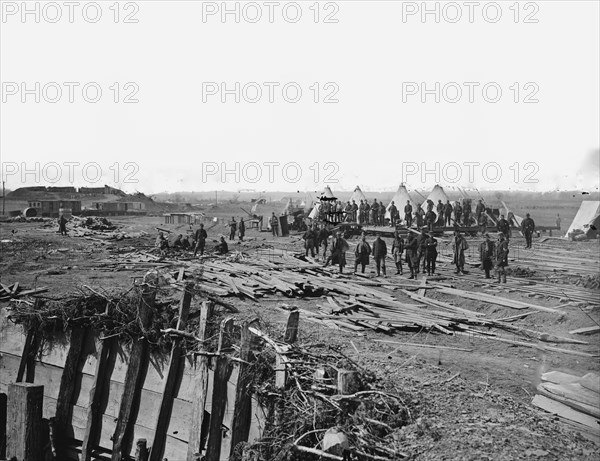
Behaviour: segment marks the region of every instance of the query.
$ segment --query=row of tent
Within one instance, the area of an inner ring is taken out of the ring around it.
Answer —
[[[408,203],[415,209],[416,205],[410,196],[404,184],[401,184],[392,199],[386,207],[386,219],[390,219],[390,208],[393,201],[401,215],[403,215],[404,206]],[[422,201],[421,208],[427,212],[427,200],[431,200],[436,205],[440,199],[445,204],[449,199],[441,186],[436,185],[426,199]],[[368,202],[367,198],[358,185],[349,200],[359,204],[361,200]],[[327,186],[321,196],[321,200],[334,200],[336,199],[329,186]],[[320,205],[319,201],[314,207],[308,217],[314,219],[318,216]],[[435,206],[433,210],[437,217]]]

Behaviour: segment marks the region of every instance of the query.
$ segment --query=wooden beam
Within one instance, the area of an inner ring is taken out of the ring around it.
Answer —
[[[180,338],[174,336],[169,365],[164,384],[160,409],[157,417],[155,433],[149,458],[150,461],[161,461],[165,448],[167,433],[171,417],[173,402],[176,395],[178,386],[180,385],[185,354],[180,344]],[[194,286],[194,282],[189,282],[185,284],[185,291],[180,303],[177,330],[184,330],[188,319]],[[183,267],[179,273],[179,278],[183,278]]]
[[[28,331],[24,345],[19,368],[17,373],[16,382],[22,382],[24,378],[26,382],[32,383],[34,381],[35,373],[35,358],[38,352],[40,343],[36,328],[32,327]]]
[[[196,372],[194,376],[194,401],[192,405],[192,417],[188,444],[187,461],[195,461],[199,458],[203,448],[202,443],[202,429],[204,421],[206,399],[208,388],[208,365],[210,360],[208,356],[200,355],[195,361],[195,366]],[[212,315],[213,305],[211,302],[204,302],[201,309],[198,333],[198,338],[202,341],[206,340],[207,332],[207,322]],[[204,351],[205,347],[201,342],[201,347]]]
[[[230,457],[233,456],[234,450],[237,444],[248,440],[251,422],[251,410],[252,404],[251,400],[250,387],[252,380],[248,372],[248,364],[243,362],[248,362],[251,360],[251,350],[252,335],[248,328],[249,322],[244,322],[241,328],[240,359],[244,361],[239,363],[238,372],[238,377],[236,385],[236,392],[233,415],[233,422],[231,434],[231,440]]]
[[[300,312],[296,310],[291,312],[289,314],[284,337],[284,342],[288,344],[292,344],[296,342],[298,333],[298,329]]]
[[[132,347],[127,370],[125,378],[118,419],[113,437],[112,461],[120,461],[127,458],[131,452],[133,429],[139,408],[140,398],[149,360],[148,353],[148,341],[143,338],[135,341]],[[150,327],[152,321],[156,291],[154,286],[145,284],[140,298],[138,309],[138,317],[144,330]]]
[[[44,386],[27,383],[9,383],[8,388],[7,459],[15,458],[19,461],[38,461],[42,459],[42,447],[44,443],[42,439],[42,415]]]
[[[569,331],[569,334],[584,334],[584,335],[596,333],[600,332],[600,326],[591,326],[593,327],[582,328],[574,330]]]
[[[90,389],[89,398],[89,405],[87,415],[87,419],[82,446],[81,461],[90,461],[92,458],[92,450],[100,443],[100,427],[103,411],[106,404],[110,385],[110,377],[114,367],[117,338],[113,337],[99,342],[99,348],[97,354],[97,359],[93,383]]]
[[[86,329],[80,327],[76,327],[70,330],[69,344],[70,344],[61,378],[60,386],[56,406],[55,423],[58,457],[62,458],[66,458],[68,448],[66,439],[69,426],[71,422],[73,405],[76,399],[75,393],[77,385],[77,377],[81,360],[84,343],[87,333]]]
[[[222,423],[227,402],[227,384],[232,372],[232,364],[226,354],[230,351],[232,341],[233,319],[229,318],[222,320],[219,337],[219,346],[218,351],[221,355],[217,358],[214,373],[212,403],[209,434],[206,455],[206,459],[213,460],[219,460],[221,455],[222,433]]]

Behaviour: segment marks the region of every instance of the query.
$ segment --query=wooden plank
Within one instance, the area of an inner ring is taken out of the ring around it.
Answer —
[[[72,406],[75,402],[77,383],[78,383],[77,376],[80,371],[80,365],[84,343],[87,333],[86,329],[80,327],[76,327],[71,330],[69,341],[69,348],[62,373],[56,408],[55,424],[57,444],[57,453],[60,458],[67,458],[68,444],[67,439],[72,413]]]
[[[561,417],[581,424],[596,434],[600,436],[600,428],[597,419],[571,408],[564,404],[549,398],[542,395],[537,395],[533,398],[532,404],[550,413],[555,414]]]
[[[100,426],[110,387],[110,376],[114,367],[117,338],[113,337],[104,340],[100,342],[93,381],[89,395],[89,404],[82,446],[81,447],[81,461],[90,461],[92,457],[92,451],[100,442]]]
[[[7,448],[7,459],[15,458],[20,461],[38,461],[42,459],[42,447],[44,443],[42,439],[42,412],[44,387],[39,385],[20,383],[10,383],[8,387]]]
[[[148,353],[148,341],[143,338],[134,342],[131,351],[129,365],[127,369],[118,420],[113,436],[112,461],[120,461],[129,456],[132,448],[132,431],[139,408],[140,398],[149,358]],[[144,330],[149,328],[152,321],[154,303],[156,295],[156,288],[150,285],[144,284],[138,308],[138,317]]]
[[[239,358],[245,362],[239,362],[233,416],[233,421],[231,433],[231,440],[230,457],[233,456],[234,450],[237,444],[248,441],[251,421],[251,410],[252,404],[251,400],[250,387],[252,379],[248,372],[248,363],[251,359],[251,347],[252,335],[248,328],[248,322],[244,322],[241,328],[240,354]]]
[[[29,328],[23,349],[23,350],[17,375],[16,382],[22,382],[24,377],[26,382],[33,383],[35,376],[35,360],[40,344],[39,336],[36,328]],[[34,307],[37,305],[37,302]]]
[[[215,460],[219,460],[221,455],[222,435],[222,424],[227,402],[227,382],[232,372],[232,365],[227,355],[231,350],[233,326],[233,318],[227,318],[221,322],[218,351],[219,355],[216,361],[214,375],[212,401],[212,406],[210,414],[210,426],[206,454],[206,459]]]
[[[557,386],[559,385],[548,383],[542,383],[537,386],[538,393],[551,399],[564,404],[576,410],[597,418],[600,418],[600,409],[596,406],[587,404],[570,398],[564,393],[557,393],[550,389],[549,386]]]
[[[593,327],[582,328],[574,330],[569,331],[569,334],[585,334],[583,335],[598,333],[596,332],[600,332],[600,326],[591,326]]]
[[[472,352],[472,349],[459,348],[446,346],[441,346],[428,344],[408,343],[394,341],[384,340],[373,340],[376,342],[398,345],[399,346],[406,346],[419,347],[439,349],[452,350],[468,352]]]
[[[194,461],[199,458],[202,451],[202,429],[204,421],[206,399],[208,388],[208,370],[209,356],[201,355],[195,358],[196,372],[193,385],[195,398],[192,407],[192,415],[188,440],[187,461]],[[202,306],[197,337],[201,340],[205,340],[207,333],[207,323],[212,314],[213,304],[209,302],[204,302]],[[203,350],[206,347],[202,345]]]
[[[291,311],[288,317],[284,338],[284,342],[288,344],[292,344],[296,342],[298,333],[298,328],[300,312],[298,311]]]
[[[597,408],[597,411],[600,412],[600,399],[596,393],[582,386],[578,383],[568,383],[558,384],[546,382],[539,385],[545,389],[545,390],[559,396]]]
[[[584,375],[579,382],[585,388],[597,393],[600,393],[600,378],[597,374],[593,373],[589,373]]]
[[[581,377],[573,375],[558,371],[552,371],[550,372],[546,372],[541,375],[541,380],[544,381],[558,384],[579,382],[581,379]]]
[[[163,389],[160,409],[157,417],[155,434],[149,458],[150,461],[161,461],[164,453],[167,431],[171,417],[172,410],[177,386],[181,380],[181,375],[183,371],[184,353],[180,343],[181,339],[177,337],[173,337],[173,342],[168,370],[166,374],[166,378]],[[185,290],[180,304],[178,321],[176,326],[177,330],[184,330],[188,319],[191,302],[193,296],[194,282],[189,282],[185,284]],[[183,267],[180,272],[179,277],[183,278]]]

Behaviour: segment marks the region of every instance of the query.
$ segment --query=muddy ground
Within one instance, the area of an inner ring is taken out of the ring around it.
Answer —
[[[387,335],[370,331],[360,334],[330,329],[300,320],[300,341],[326,340],[362,365],[395,384],[409,399],[415,421],[404,429],[399,442],[405,454],[414,459],[594,459],[600,447],[567,425],[530,405],[542,372],[553,370],[579,375],[600,371],[599,358],[582,357],[538,350],[476,338],[409,331]],[[119,232],[142,236],[117,240],[94,236],[90,239],[83,237],[59,236],[55,222],[5,223],[0,224],[0,281],[6,285],[16,282],[27,288],[48,287],[47,297],[58,298],[74,292],[83,285],[110,292],[130,287],[135,279],[143,276],[147,269],[137,269],[134,264],[126,270],[115,271],[102,266],[112,255],[133,250],[152,251],[157,227],[169,227],[176,233],[185,233],[190,226],[164,226],[162,217],[120,217],[108,219],[120,226]],[[566,307],[567,316],[539,311],[512,324],[568,338],[570,330],[600,323],[600,308],[579,303]],[[228,298],[240,308],[240,317],[258,317],[281,329],[289,312],[281,308],[282,304],[317,311],[316,304],[323,300],[312,298],[302,299],[273,296],[256,303]],[[282,248],[303,253],[300,235],[274,239],[270,233],[247,230],[247,242],[230,244],[230,249],[242,251],[250,256],[259,248]],[[533,298],[497,286],[452,278],[454,286],[474,291],[479,290],[546,306],[561,306],[559,299],[542,296]],[[443,299],[463,308],[485,313],[489,318],[501,318],[521,313],[515,310],[446,296]],[[552,243],[560,247],[590,254],[597,270],[600,262],[598,241],[577,243]],[[415,346],[374,342],[381,340],[439,345],[468,349],[473,352],[431,349]],[[575,349],[600,354],[600,334],[576,338],[588,340],[589,344]],[[219,225],[209,231],[209,247],[215,244],[219,234],[227,231]],[[391,274],[392,262],[388,260],[387,285],[407,278]],[[438,273],[452,276],[453,266],[441,262]],[[348,252],[348,273],[353,265],[352,252]],[[373,262],[366,275],[375,277]],[[521,339],[507,334],[506,339]],[[188,259],[191,254],[178,256]],[[482,275],[475,269],[471,274]],[[437,297],[434,291],[427,296]]]

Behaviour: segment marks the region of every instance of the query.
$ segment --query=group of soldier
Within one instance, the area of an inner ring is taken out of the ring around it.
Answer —
[[[160,251],[161,256],[165,256],[171,248],[173,251],[194,251],[194,258],[199,254],[204,255],[208,236],[207,232],[204,228],[204,224],[201,223],[196,231],[192,234],[184,236],[182,234],[178,234],[172,245],[162,231],[160,231],[155,242],[155,247]],[[214,247],[214,252],[218,254],[227,254],[229,250],[225,237],[221,235],[218,244]]]

